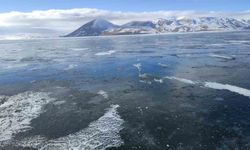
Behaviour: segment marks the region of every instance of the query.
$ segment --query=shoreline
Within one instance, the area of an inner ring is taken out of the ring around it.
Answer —
[[[93,36],[89,36],[71,37],[65,37],[61,36],[55,37],[44,37],[38,38],[40,37],[34,38],[23,38],[15,39],[5,39],[7,38],[1,39],[0,37],[0,41],[13,41],[30,40],[36,40],[53,39],[76,39],[93,38],[105,38],[110,37],[108,38],[119,37],[132,37],[149,36],[157,36],[174,35],[178,35],[195,34],[213,33],[225,33],[242,32],[250,32],[250,30],[232,30],[228,31],[206,31],[188,32],[170,32],[162,33],[138,34],[120,35],[105,35]]]

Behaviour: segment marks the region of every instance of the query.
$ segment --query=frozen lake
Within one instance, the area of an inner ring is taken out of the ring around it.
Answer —
[[[85,150],[100,149],[125,150],[130,149],[152,150],[181,149],[185,150],[240,149],[250,149],[250,32],[227,32],[223,33],[205,33],[158,35],[97,37],[44,39],[30,40],[0,41],[0,149],[44,149],[48,150],[67,149],[81,149]]]

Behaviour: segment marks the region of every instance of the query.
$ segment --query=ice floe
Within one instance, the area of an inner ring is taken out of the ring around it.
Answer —
[[[155,82],[162,83],[164,82],[163,79],[154,79]]]
[[[249,97],[250,97],[250,90],[243,88],[232,85],[227,84],[223,84],[214,82],[205,82],[204,85],[206,87],[219,90],[226,90],[236,93]]]
[[[111,105],[111,106],[104,115],[97,120],[93,122],[86,128],[78,132],[71,134],[67,136],[58,138],[59,139],[48,140],[45,138],[40,136],[27,138],[19,142],[17,145],[24,147],[30,147],[35,148],[41,150],[68,150],[66,149],[75,150],[92,150],[96,149],[100,150],[104,150],[107,148],[113,147],[117,147],[122,146],[123,142],[119,134],[119,133],[123,128],[122,124],[123,126],[124,121],[120,116],[117,111],[118,106],[120,105]]]
[[[65,101],[54,101],[53,104],[57,106],[57,105],[61,105],[67,102]]]
[[[141,67],[142,67],[141,63],[137,63],[139,64],[133,64],[134,67],[136,67],[139,73],[140,75],[142,70]]]
[[[220,101],[224,101],[224,98],[221,97],[217,97],[213,100]]]
[[[11,140],[12,137],[16,134],[30,129],[30,121],[35,118],[39,116],[43,111],[43,106],[54,100],[53,98],[49,97],[49,93],[37,92],[24,92],[26,93],[21,93],[13,96],[7,97],[5,97],[1,96],[0,99],[1,98],[3,102],[0,106],[0,144],[1,146],[1,142],[5,142]]]
[[[175,77],[171,76],[168,76],[164,77],[164,78],[172,80],[176,80],[184,83],[191,84],[197,84],[198,82],[186,79],[182,78]]]
[[[4,66],[1,66],[1,69],[11,70],[12,69],[19,69],[24,68],[30,66],[27,64],[22,63],[24,64],[22,64],[18,63],[20,64],[16,63],[7,63],[5,64],[1,64]]]
[[[158,62],[158,66],[159,66],[163,68],[167,68],[169,66],[167,64],[159,63]]]
[[[71,65],[67,65],[69,66],[64,69],[65,70],[69,70],[73,69],[79,65],[73,64],[69,64]]]
[[[215,43],[213,44],[206,44],[209,46],[225,46],[229,44],[221,43]]]
[[[89,48],[71,48],[71,50],[76,51],[82,51],[89,50]]]
[[[217,54],[211,54],[208,56],[212,57],[224,59],[229,60],[234,60],[236,58],[232,56],[219,55]]]
[[[227,42],[234,44],[241,44],[244,43],[242,44],[246,43],[250,43],[250,41],[248,40],[228,40]]]
[[[240,87],[232,85],[219,83],[215,82],[206,82],[194,81],[182,78],[175,77],[171,77],[167,76],[168,77],[164,77],[164,78],[172,80],[176,80],[184,83],[191,84],[195,84],[200,86],[209,88],[219,90],[226,90],[245,96],[250,97],[250,90],[248,89],[247,89]]]
[[[154,81],[155,77],[152,75],[145,73],[141,74],[139,74],[139,81],[143,83],[152,84],[152,81]]]
[[[152,75],[145,73],[142,74],[141,71],[142,70],[141,67],[142,66],[140,63],[132,65],[137,68],[139,73],[139,81],[143,83],[152,84],[152,82],[164,83],[164,79],[175,80],[182,82],[187,84],[198,85],[202,87],[205,87],[220,90],[226,90],[243,95],[249,97],[250,97],[250,90],[243,88],[232,85],[227,84],[223,84],[214,82],[209,82],[193,81],[188,79],[176,77],[174,76],[166,76],[162,78],[157,78]]]
[[[106,99],[108,99],[109,96],[108,95],[106,91],[102,90],[98,91],[97,95],[98,94],[102,96]]]
[[[138,72],[139,82],[148,84],[152,84],[154,82],[163,83],[163,79],[159,79],[159,78],[153,75],[145,73],[142,73],[142,67],[141,63],[137,63],[139,64],[133,64],[134,67],[137,68]]]
[[[110,55],[116,52],[115,50],[108,50],[110,51],[100,52],[99,52],[94,55],[99,56]]]

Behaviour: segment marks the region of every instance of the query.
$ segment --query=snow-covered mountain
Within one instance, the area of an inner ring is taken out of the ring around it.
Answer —
[[[94,20],[93,20],[85,24],[73,32],[65,36],[68,37],[72,37],[89,36],[96,36],[101,35],[104,31],[109,29],[113,29],[119,26],[115,25],[108,21],[103,19],[96,19]]]
[[[128,23],[127,23],[118,27],[111,29],[109,29],[103,32],[103,35],[121,35],[138,34],[146,34],[155,33],[155,24],[151,21],[133,21]]]
[[[243,21],[238,20],[231,18],[226,18],[206,17],[200,17],[202,18],[189,19],[191,18],[167,19],[160,19],[155,22],[156,24],[156,30],[161,33],[162,32],[188,32],[207,31],[216,31],[245,30],[250,29],[250,24]]]
[[[181,18],[177,18],[159,19],[152,21],[133,21],[120,26],[111,23],[105,20],[99,19],[94,20],[84,25],[75,31],[66,36],[87,36],[108,35],[117,35],[140,34],[148,34],[176,32],[188,32],[211,31],[231,31],[250,30],[250,22],[245,20],[239,20],[231,18],[204,17],[196,18],[190,18],[185,17]]]
[[[122,27],[127,28],[131,27],[134,28],[138,27],[141,28],[155,28],[155,24],[153,22],[149,21],[134,21],[127,23],[123,25],[122,26]]]

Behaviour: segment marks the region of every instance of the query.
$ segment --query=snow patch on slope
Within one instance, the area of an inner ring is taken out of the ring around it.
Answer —
[[[92,28],[107,29],[115,27],[114,26],[114,25],[106,20],[102,19],[96,19],[93,21]]]

